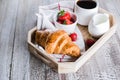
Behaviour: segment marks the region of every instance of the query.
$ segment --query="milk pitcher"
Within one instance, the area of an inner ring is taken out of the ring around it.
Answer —
[[[109,14],[103,13],[99,13],[95,15],[94,15],[92,19],[91,18],[90,22],[88,26],[88,30],[90,34],[94,37],[97,37],[98,38],[108,31],[110,27]]]

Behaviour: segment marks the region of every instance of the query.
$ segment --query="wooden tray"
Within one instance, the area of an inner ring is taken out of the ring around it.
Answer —
[[[52,57],[48,55],[47,54],[46,52],[42,50],[35,46],[34,41],[36,39],[34,39],[36,28],[31,29],[28,33],[28,47],[30,52],[34,54],[34,55],[40,59],[54,70],[58,72],[59,73],[68,73],[75,72],[89,59],[94,55],[92,54],[96,54],[95,53],[108,39],[114,34],[116,29],[116,25],[114,17],[112,14],[105,10],[100,8],[99,11],[101,13],[107,13],[111,16],[109,17],[110,19],[110,27],[111,27],[108,32],[107,32],[102,36],[98,39],[97,40],[94,45],[93,44],[90,48],[86,49],[85,53],[76,60],[77,61],[71,62],[59,62],[57,61]],[[78,24],[78,26],[83,35],[85,41],[87,38],[91,38],[95,39],[88,33],[87,27],[83,26],[82,26]]]

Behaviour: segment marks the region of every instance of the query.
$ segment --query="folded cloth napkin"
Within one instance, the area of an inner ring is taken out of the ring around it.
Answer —
[[[39,6],[39,13],[35,15],[39,16],[38,17],[37,24],[37,29],[41,30],[39,29],[45,29],[45,28],[53,30],[56,30],[55,26],[53,24],[53,18],[54,14],[55,14],[59,11],[58,7],[58,3],[54,3],[54,4],[43,6]],[[69,11],[74,11],[74,1],[61,1],[59,2],[60,6],[60,9],[63,10],[63,9]],[[81,33],[76,24],[76,27],[75,32],[77,33],[78,37],[78,39],[75,43],[80,47],[81,51],[84,51],[85,50],[85,46],[83,38]],[[56,56],[56,57],[59,61],[59,58],[63,57],[63,55],[57,56],[59,55],[53,55]],[[64,61],[68,61],[69,61],[71,57],[67,57],[66,55],[66,60],[65,59],[64,57]]]
[[[39,14],[37,15],[38,17],[38,23],[37,28],[40,29],[46,28],[50,28],[54,30],[55,28],[51,22],[53,22],[53,18],[54,14],[55,14],[59,11],[58,7],[58,3],[54,3],[54,4],[43,6],[39,6]],[[73,11],[74,9],[74,1],[61,1],[60,3],[59,1],[60,7],[60,9],[63,10],[63,9],[69,11]],[[41,24],[42,22],[42,26]]]

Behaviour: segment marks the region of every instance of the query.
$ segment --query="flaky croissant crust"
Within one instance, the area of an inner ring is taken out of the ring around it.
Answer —
[[[45,31],[39,31],[37,30],[35,35],[35,39],[36,43],[44,48],[47,53],[52,54],[63,54],[75,57],[79,57],[80,55],[80,49],[76,44],[71,41],[71,39],[67,33],[63,30],[57,30],[53,32]]]

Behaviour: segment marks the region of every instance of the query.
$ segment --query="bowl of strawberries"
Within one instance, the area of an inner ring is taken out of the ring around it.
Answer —
[[[55,26],[56,28],[65,30],[68,34],[70,34],[74,32],[77,22],[77,17],[75,13],[69,11],[61,10],[54,16],[54,20]]]

